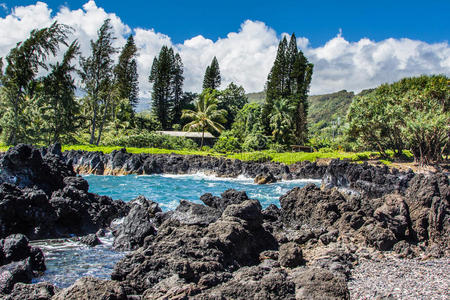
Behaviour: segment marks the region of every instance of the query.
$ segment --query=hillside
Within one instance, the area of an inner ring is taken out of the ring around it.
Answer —
[[[265,99],[265,91],[260,91],[262,92],[249,93],[245,95],[248,97],[248,101],[251,103],[264,103]]]
[[[316,124],[322,121],[324,126],[330,125],[331,121],[335,121],[339,118],[343,121],[344,118],[355,94],[352,92],[348,92],[345,90],[333,93],[322,95],[309,96],[308,99],[309,100],[308,123],[312,124]]]

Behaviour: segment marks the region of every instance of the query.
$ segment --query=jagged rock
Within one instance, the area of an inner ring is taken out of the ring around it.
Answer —
[[[221,273],[226,273],[246,265],[253,265],[259,263],[259,253],[265,250],[276,249],[277,244],[274,238],[261,227],[262,221],[261,207],[258,202],[253,200],[247,200],[239,204],[232,204],[227,207],[220,218],[208,225],[197,222],[185,222],[184,218],[175,218],[169,217],[158,229],[157,235],[150,240],[148,244],[125,257],[115,267],[111,278],[123,282],[129,289],[141,293],[162,281],[175,275],[187,285],[198,282],[203,278],[203,283],[215,281],[211,278],[207,280],[204,276]],[[190,214],[201,209],[197,207],[191,211],[192,205],[180,204],[180,206],[189,208]],[[209,207],[203,206],[207,209],[214,209]]]
[[[295,294],[295,299],[309,300],[312,299],[350,299],[350,294],[344,276],[340,276],[337,274],[328,270],[320,268],[311,268],[304,270],[300,270],[293,275],[293,280],[295,284],[296,293]]]
[[[122,300],[128,300],[127,296],[123,287],[117,282],[109,280],[101,280],[96,278],[88,277],[84,277],[79,279],[71,286],[58,292],[53,296],[52,300],[82,300],[99,299]]]
[[[302,252],[302,249],[296,244],[291,242],[289,243],[283,244],[280,246],[279,253],[279,261],[281,266],[290,268],[294,268],[304,263]]]
[[[238,191],[233,189],[229,189],[221,194],[221,197],[216,197],[209,193],[207,193],[201,196],[200,199],[204,204],[210,207],[215,208],[223,212],[227,206],[231,204],[239,204],[249,199],[245,191]]]
[[[362,164],[355,164],[345,160],[332,160],[328,166],[322,180],[322,185],[328,189],[336,187],[342,191],[355,195],[363,195],[364,197],[375,198],[397,191],[400,192],[404,192],[408,185],[408,183],[414,175],[414,173],[399,173],[398,170],[390,171],[387,166],[381,167],[370,166],[366,161]]]
[[[5,296],[4,300],[15,300],[19,299],[24,300],[51,300],[54,295],[60,290],[51,284],[46,282],[39,282],[41,283],[30,284],[20,283],[16,283],[13,289],[10,294]]]
[[[101,244],[101,242],[96,235],[97,234],[90,234],[85,236],[84,236],[80,238],[80,242],[90,247],[94,247],[100,244]]]
[[[195,296],[196,299],[295,299],[295,285],[287,271],[278,267],[268,268],[261,266],[253,266],[251,267],[244,267],[235,272],[230,280],[224,283]]]
[[[335,223],[340,218],[341,214],[339,207],[346,202],[345,198],[336,190],[322,190],[313,184],[309,184],[302,188],[295,188],[280,198],[280,201],[282,209],[282,215],[283,223],[297,229],[324,230]]]
[[[450,195],[449,180],[447,176],[443,174],[427,175],[418,174],[412,179],[408,188],[405,194],[405,198],[409,209],[409,213],[416,241],[421,242],[442,244],[444,247],[448,248],[450,244]]]
[[[168,218],[172,220],[176,220],[181,225],[195,225],[206,226],[216,221],[220,216],[220,211],[216,209],[206,206],[199,204],[193,203],[185,200],[181,200],[179,206],[175,210],[170,213]]]
[[[27,283],[31,283],[33,276],[32,268],[29,257],[21,261],[13,262],[6,265],[0,266],[0,294],[7,294],[11,292],[14,286],[18,282]]]
[[[32,239],[37,239],[61,237],[73,234],[83,235],[96,232],[100,228],[108,226],[112,220],[124,214],[126,210],[125,205],[122,201],[114,201],[108,197],[88,193],[88,184],[83,178],[76,177],[72,167],[62,161],[60,156],[47,152],[43,158],[41,152],[31,146],[22,144],[11,148],[5,154],[0,161],[0,176],[3,182],[0,186],[0,238],[16,233],[21,233]],[[58,153],[57,146],[52,152]]]
[[[127,204],[130,208],[128,215],[124,218],[122,223],[118,227],[113,230],[113,234],[115,237],[113,245],[115,249],[124,250],[133,250],[143,245],[144,241],[147,236],[156,234],[155,221],[156,214],[161,212],[159,205],[155,202],[148,200],[144,196],[140,196]]]

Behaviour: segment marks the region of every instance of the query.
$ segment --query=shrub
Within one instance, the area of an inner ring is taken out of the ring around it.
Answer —
[[[221,135],[213,147],[215,151],[222,153],[232,152],[236,152],[241,150],[241,145],[238,139],[229,131],[224,131]]]
[[[189,149],[195,149],[198,147],[196,143],[189,139],[182,137],[176,137],[159,134],[152,132],[147,132],[143,133],[134,133],[127,135],[121,135],[104,141],[104,145],[109,146],[135,147],[148,148],[160,148],[176,150]]]
[[[243,150],[248,151],[255,151],[260,150],[267,149],[268,144],[269,142],[269,138],[261,133],[253,133],[244,138],[244,142],[242,146]]]

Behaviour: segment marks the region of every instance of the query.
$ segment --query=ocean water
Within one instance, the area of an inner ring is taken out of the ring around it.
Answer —
[[[254,184],[252,179],[242,177],[234,178],[221,178],[199,174],[191,175],[137,175],[115,176],[105,176],[89,175],[84,177],[89,183],[90,187],[89,191],[97,194],[109,196],[114,199],[120,199],[126,201],[130,201],[140,195],[144,195],[148,199],[158,202],[163,210],[171,210],[176,208],[182,199],[198,203],[202,203],[199,199],[202,194],[209,193],[218,196],[225,191],[232,188],[241,191],[246,191],[249,198],[259,200],[263,208],[271,204],[279,205],[279,198],[290,190],[295,187],[302,187],[309,183],[320,184],[321,180],[299,180],[283,181],[271,184],[263,185]]]
[[[245,190],[250,198],[259,200],[263,208],[271,204],[279,205],[279,197],[295,187],[302,187],[309,183],[320,184],[320,180],[302,180],[284,181],[266,185],[255,185],[252,179],[244,178],[237,178],[233,179],[212,177],[201,174],[193,175],[151,175],[139,176],[135,175],[119,176],[103,176],[89,175],[84,177],[89,183],[89,191],[97,194],[110,196],[114,199],[129,201],[141,195],[159,203],[161,208],[165,211],[175,209],[181,199],[202,203],[199,199],[205,192],[218,196],[227,189]],[[105,279],[109,279],[114,266],[126,253],[112,250],[113,237],[110,233],[101,239],[102,244],[92,248],[86,246],[76,241],[67,239],[63,240],[56,240],[34,241],[31,245],[39,247],[44,251],[47,269],[42,277],[34,278],[33,282],[40,282],[45,281],[50,282],[61,288],[68,287],[78,279],[85,276],[91,276]]]

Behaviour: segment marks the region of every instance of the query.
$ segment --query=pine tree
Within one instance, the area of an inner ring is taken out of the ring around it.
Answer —
[[[138,96],[139,92],[138,81],[137,64],[136,60],[137,54],[137,48],[135,44],[134,39],[131,34],[122,50],[117,64],[114,69],[115,81],[115,85],[118,90],[118,95],[120,99],[128,99],[131,106],[135,109],[138,103]]]
[[[177,53],[174,58],[173,71],[172,83],[173,97],[173,105],[171,111],[171,125],[176,123],[180,123],[182,111],[185,107],[185,104],[183,100],[183,84],[184,80],[183,73],[183,64],[180,55]]]
[[[216,57],[214,56],[210,66],[207,67],[205,73],[203,83],[203,89],[209,89],[213,90],[218,89],[221,83],[221,78],[219,65]]]
[[[308,108],[307,97],[312,76],[313,66],[302,53],[302,51],[298,51],[295,34],[292,34],[288,45],[286,37],[283,38],[279,45],[276,58],[273,66],[268,76],[266,87],[266,99],[263,110],[263,117],[266,133],[270,133],[270,116],[273,112],[274,103],[283,99],[288,99],[291,105],[295,107],[293,111],[292,119],[295,125],[292,134],[294,143],[302,143],[306,142],[307,134],[307,112]]]
[[[181,101],[182,97],[182,88],[184,79],[183,74],[183,66],[181,58],[177,53],[175,56],[173,49],[163,45],[158,57],[154,59],[149,78],[150,83],[153,83],[152,94],[152,111],[161,125],[163,129],[170,129],[174,121],[178,121],[179,115],[179,110],[182,109]]]
[[[89,105],[92,115],[90,116],[91,126],[91,131],[90,144],[96,143],[98,145],[101,139],[102,133],[110,107],[111,94],[113,83],[113,61],[112,56],[117,50],[111,45],[114,39],[110,19],[106,19],[98,31],[98,38],[95,42],[91,40],[91,48],[92,52],[90,56],[86,58],[82,57],[80,63],[82,69],[80,74],[84,88],[88,96]],[[103,117],[99,121],[99,116],[103,111]],[[97,124],[98,126],[98,135],[96,139]]]

